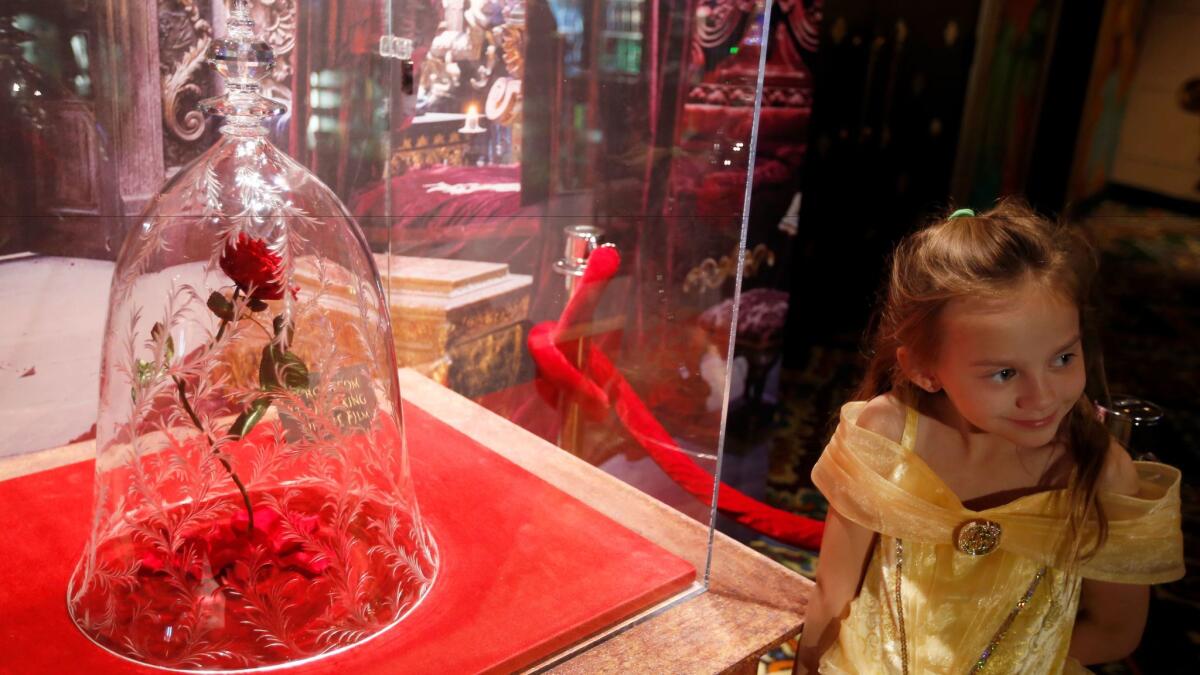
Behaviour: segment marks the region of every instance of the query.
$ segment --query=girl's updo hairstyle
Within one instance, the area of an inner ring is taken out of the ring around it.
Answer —
[[[1089,300],[1098,263],[1091,245],[1075,227],[1045,219],[1019,200],[1007,198],[985,213],[945,216],[905,237],[892,254],[889,277],[871,331],[867,372],[855,398],[865,401],[890,391],[905,404],[919,408],[923,398],[943,395],[926,393],[907,379],[897,362],[897,349],[904,345],[918,363],[933,363],[940,349],[940,316],[952,300],[971,298],[1001,298],[1029,281],[1043,287],[1047,293],[1056,293],[1079,308],[1086,370],[1090,379],[1098,379],[1100,351],[1094,341]],[[1068,561],[1091,555],[1107,537],[1107,522],[1098,500],[1098,485],[1109,443],[1109,434],[1097,418],[1095,409],[1085,394],[1068,415],[1059,430],[1059,441],[1066,444],[1074,465],[1068,500],[1068,535],[1066,541]],[[1085,523],[1093,517],[1097,522],[1092,534],[1085,534]],[[1103,391],[1104,382],[1089,382],[1091,391]]]

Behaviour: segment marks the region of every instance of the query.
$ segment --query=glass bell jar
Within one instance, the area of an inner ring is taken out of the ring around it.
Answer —
[[[121,250],[113,279],[102,359],[93,514],[87,546],[68,584],[69,615],[88,638],[111,652],[139,663],[175,670],[254,670],[308,661],[359,644],[402,620],[428,593],[440,568],[436,544],[421,518],[409,475],[389,315],[372,256],[356,223],[334,194],[312,174],[269,142],[263,123],[282,106],[260,94],[260,81],[272,68],[273,56],[240,0],[229,15],[227,37],[214,41],[208,56],[225,82],[225,95],[202,103],[207,112],[225,117],[218,143],[175,175],[150,203]]]

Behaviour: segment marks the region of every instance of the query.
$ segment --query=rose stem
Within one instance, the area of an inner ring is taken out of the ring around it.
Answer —
[[[254,532],[254,510],[250,505],[250,496],[246,491],[246,486],[241,484],[241,479],[229,464],[229,460],[225,459],[221,455],[217,455],[217,460],[221,460],[221,465],[225,467],[241,495],[241,501],[246,503],[246,513],[250,521],[250,532]],[[184,387],[184,382],[176,378],[175,387],[179,389],[179,399],[184,405],[184,409],[198,429],[204,429],[191,406],[187,401],[187,393]],[[217,335],[213,341],[220,341],[229,325],[229,319],[221,318],[221,327],[217,329]],[[211,454],[217,454],[215,442],[206,430],[203,434],[209,438],[209,446],[214,447]],[[232,302],[236,303],[241,288],[234,286]]]
[[[205,429],[188,400],[185,385],[182,379],[178,377],[173,377],[183,408],[197,428],[204,433],[217,458],[228,472],[240,492],[248,514],[248,532],[254,532],[254,518],[253,511],[247,490],[227,459],[218,454],[215,441]]]

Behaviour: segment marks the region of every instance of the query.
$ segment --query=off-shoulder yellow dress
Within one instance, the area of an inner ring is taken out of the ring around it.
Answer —
[[[913,449],[919,416],[910,408],[900,444],[856,425],[865,402],[845,404],[838,429],[812,472],[814,483],[843,517],[879,534],[859,592],[839,630],[837,640],[820,659],[820,673],[1054,673],[1087,672],[1067,655],[1083,578],[1149,585],[1179,579],[1184,575],[1179,500],[1179,471],[1161,464],[1136,462],[1141,487],[1136,497],[1106,493],[1100,496],[1110,527],[1106,546],[1072,573],[1059,561],[1058,544],[1065,529],[1064,490],[1031,494],[996,508],[976,512],[966,508]]]

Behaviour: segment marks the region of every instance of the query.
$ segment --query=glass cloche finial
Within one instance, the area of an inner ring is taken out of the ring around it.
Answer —
[[[418,508],[409,474],[389,314],[373,259],[357,223],[327,186],[269,141],[261,121],[283,109],[259,91],[274,62],[270,46],[257,39],[245,3],[235,4],[226,37],[213,42],[209,59],[225,79],[226,95],[203,102],[204,110],[227,118],[217,143],[165,183],[127,237],[114,270],[102,357],[94,500],[90,538],[68,585],[69,615],[86,636],[115,655],[148,665],[175,670],[246,671],[276,667],[330,655],[368,639],[405,618],[427,596],[440,566],[438,550]]]
[[[227,36],[213,41],[208,52],[208,60],[224,80],[226,88],[225,95],[203,100],[200,105],[207,113],[225,116],[228,122],[222,130],[226,133],[261,134],[261,120],[284,112],[284,105],[261,95],[261,81],[269,75],[275,64],[274,52],[269,44],[255,36],[253,19],[244,0],[236,0],[227,22]]]

